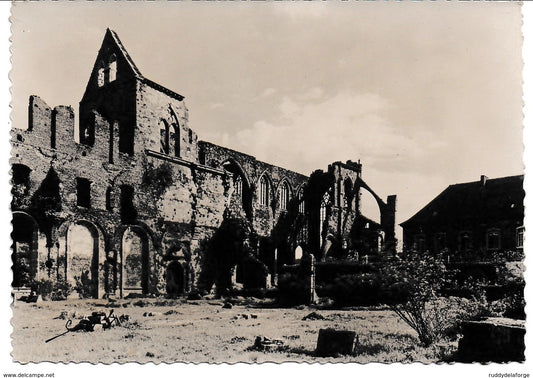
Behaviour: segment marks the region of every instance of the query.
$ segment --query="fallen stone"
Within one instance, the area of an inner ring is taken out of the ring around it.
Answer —
[[[312,312],[302,318],[303,321],[308,320],[324,320],[325,318],[320,314],[316,312]]]
[[[76,312],[74,311],[62,311],[59,315],[52,319],[59,319],[63,320],[70,319],[74,319],[76,316]]]
[[[326,357],[334,357],[338,355],[348,355],[353,353],[355,340],[356,338],[355,332],[343,330],[336,330],[329,328],[327,329],[320,329],[317,343],[316,354],[317,356]]]
[[[250,350],[263,351],[267,352],[272,351],[277,351],[281,348],[283,347],[284,342],[280,340],[272,339],[270,339],[266,337],[257,336],[255,339],[254,344],[253,346],[248,349]]]
[[[525,361],[525,345],[524,341],[525,331],[525,321],[512,319],[500,318],[489,318],[482,321],[470,321],[462,323],[463,336],[459,342],[456,358],[459,362],[498,362]]]
[[[196,301],[203,298],[202,297],[197,291],[191,291],[187,297],[188,300],[191,301]]]
[[[174,314],[181,315],[181,313],[175,310],[171,310],[167,311],[163,314],[167,316],[170,315]]]
[[[146,317],[151,317],[162,316],[162,313],[156,312],[147,312],[143,313],[143,316]]]
[[[231,303],[227,302],[225,302],[222,307],[223,308],[228,309],[230,309],[234,306]]]

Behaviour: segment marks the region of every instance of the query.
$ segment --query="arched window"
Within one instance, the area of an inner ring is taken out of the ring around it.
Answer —
[[[115,54],[112,54],[109,59],[108,71],[109,82],[112,82],[116,80],[117,70],[117,63]]]
[[[175,123],[171,126],[173,126],[173,130],[174,134],[172,139],[174,140],[174,154],[176,157],[180,157],[180,144],[181,140],[180,133],[180,127],[178,123]]]
[[[279,205],[281,210],[287,210],[288,208],[290,197],[290,191],[287,182],[283,182],[279,190]]]
[[[11,192],[13,196],[11,205],[13,209],[14,208],[19,207],[23,202],[22,198],[28,194],[30,185],[30,177],[31,169],[25,165],[19,164],[12,164],[12,187]]]
[[[353,186],[352,182],[350,178],[346,178],[344,182],[344,195],[343,206],[346,208],[351,208],[351,206],[353,198]]]
[[[97,83],[98,87],[100,87],[104,86],[105,82],[105,70],[104,63],[101,61],[100,60],[98,64],[97,77]]]
[[[305,201],[303,197],[303,189],[300,189],[298,192],[297,197],[298,195],[298,203],[299,201],[298,209],[299,213],[304,214],[305,212]]]
[[[260,205],[264,206],[268,206],[269,190],[269,186],[268,181],[264,175],[263,175],[260,180],[259,191],[259,197]]]
[[[242,179],[240,175],[236,174],[235,176],[234,174],[234,190],[235,194],[239,196],[239,197],[242,196]]]
[[[169,125],[163,120],[162,119],[159,123],[160,145],[160,152],[166,154],[170,153],[169,152],[169,139],[170,141],[169,134]]]
[[[89,146],[93,146],[95,141],[95,131],[97,119],[95,114],[92,111],[88,116],[84,118],[82,124],[81,122],[79,130],[80,134],[79,137],[80,143]]]
[[[326,219],[327,215],[327,207],[329,206],[330,202],[330,196],[329,192],[325,192],[323,196],[320,207],[320,214],[319,218],[320,224],[319,223],[320,229],[320,234],[322,238],[323,227],[324,229],[324,223]]]

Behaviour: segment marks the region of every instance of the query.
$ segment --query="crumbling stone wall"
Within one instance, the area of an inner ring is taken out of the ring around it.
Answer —
[[[205,282],[227,282],[234,266],[254,265],[260,274],[274,274],[282,263],[293,263],[296,246],[319,257],[321,242],[328,234],[340,240],[350,228],[346,220],[358,215],[355,195],[361,167],[355,163],[333,163],[325,176],[315,175],[315,180],[304,175],[260,161],[252,156],[199,140],[188,124],[188,111],[182,96],[147,79],[141,75],[115,33],[108,29],[80,105],[79,128],[75,128],[75,112],[70,106],[58,106],[53,109],[37,96],[30,96],[27,129],[12,129],[13,202],[13,255],[17,270],[16,285],[28,285],[33,280],[49,279],[69,282],[81,295],[99,297],[106,295],[161,294],[176,295],[198,289],[201,277],[206,277]],[[324,235],[318,235],[317,216],[321,197],[327,189],[332,193]],[[211,261],[225,261],[223,272],[212,269]],[[212,240],[232,240],[233,249],[212,242]],[[260,199],[261,179],[268,189]],[[243,232],[230,231],[232,224],[239,224]],[[393,210],[385,219],[394,224]],[[343,205],[349,196],[350,208]]]

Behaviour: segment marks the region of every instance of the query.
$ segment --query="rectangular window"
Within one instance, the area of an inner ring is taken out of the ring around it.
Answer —
[[[522,227],[518,227],[516,233],[516,247],[519,249],[523,249],[524,243],[524,226],[520,226]]]
[[[472,250],[472,236],[471,232],[467,231],[464,231],[459,234],[459,251],[460,251],[464,252]]]
[[[137,213],[133,203],[134,193],[133,187],[127,185],[123,185],[119,188],[121,189],[120,204],[120,209],[121,219],[123,223],[132,223],[136,220]]]
[[[76,179],[77,183],[77,205],[81,207],[90,208],[91,206],[91,198],[90,187],[91,183],[88,179],[82,178],[78,178]]]
[[[57,110],[54,109],[52,112],[51,117],[51,133],[50,138],[51,138],[50,142],[51,144],[51,148],[54,149],[56,148],[56,130],[57,114]]]
[[[499,230],[497,229],[492,229],[487,231],[486,241],[488,250],[496,250],[500,249],[501,245],[501,234]]]
[[[110,187],[108,187],[106,191],[106,209],[107,211],[111,211],[113,210],[112,195],[112,188]]]
[[[129,155],[133,155],[134,151],[134,130],[133,126],[129,127],[124,122],[120,122],[118,127],[119,131],[119,152],[121,152]]]
[[[446,237],[446,233],[437,233],[434,237],[434,242],[435,252],[441,252],[447,248]]]
[[[426,246],[426,236],[423,234],[417,234],[419,235],[415,235],[415,250],[420,253],[426,252],[427,247]]]

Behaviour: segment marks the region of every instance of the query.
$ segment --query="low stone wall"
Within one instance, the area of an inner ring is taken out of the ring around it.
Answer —
[[[482,321],[470,321],[462,323],[463,333],[463,337],[459,342],[459,346],[457,354],[457,361],[462,362],[500,362],[523,361],[525,360],[524,352],[525,348],[524,338],[525,334],[525,321],[505,318],[489,318]]]

